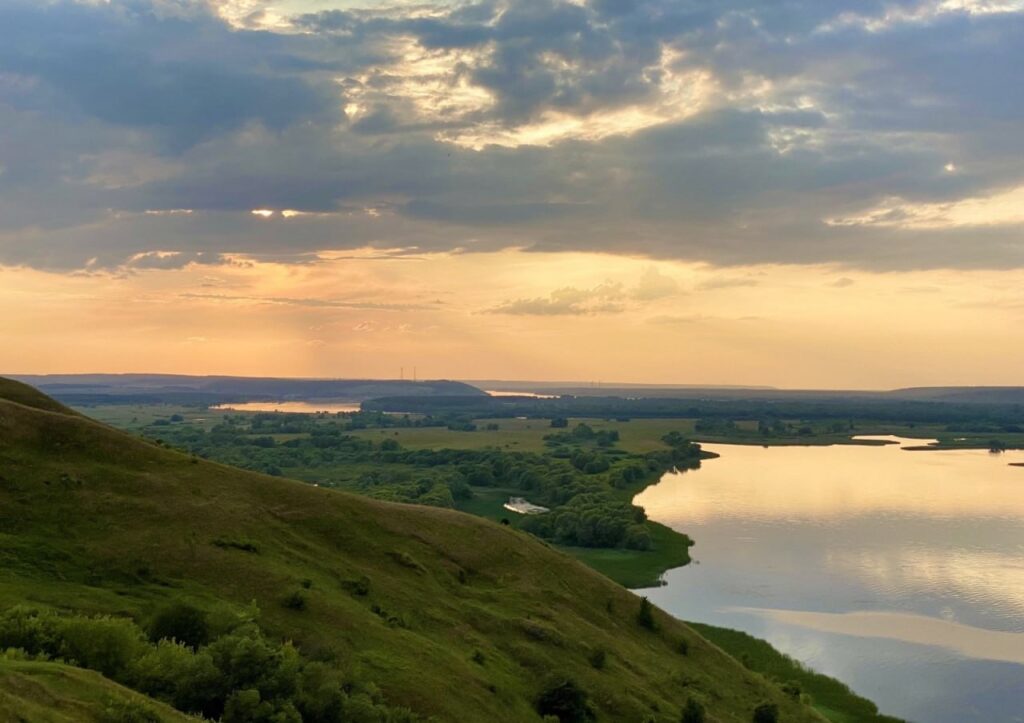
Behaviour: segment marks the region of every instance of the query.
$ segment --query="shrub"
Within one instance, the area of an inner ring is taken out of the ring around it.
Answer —
[[[573,680],[564,678],[553,681],[538,697],[536,708],[540,716],[555,716],[560,723],[584,723],[595,719],[595,714],[588,700],[588,695]]]
[[[62,640],[57,654],[80,666],[95,670],[112,679],[120,679],[131,661],[143,652],[145,642],[141,631],[130,618],[96,617],[94,618],[81,617],[61,619],[60,630]]]
[[[681,718],[681,723],[704,723],[706,718],[705,708],[699,702],[692,698],[689,698],[683,708]]]
[[[218,701],[222,695],[219,672],[208,652],[204,650],[197,653],[182,643],[163,639],[129,666],[128,681],[135,688],[153,697],[166,701],[179,710],[216,714],[220,706]]]
[[[606,666],[607,654],[603,648],[599,648],[592,652],[588,659],[592,667],[598,670],[602,669]]]
[[[653,612],[653,607],[646,597],[641,597],[640,606],[636,617],[636,621],[639,626],[649,630],[656,630],[657,626]]]
[[[752,719],[754,723],[777,723],[779,713],[777,704],[765,702],[757,706],[754,711]]]
[[[689,642],[685,639],[680,639],[676,645],[676,649],[679,654],[684,655],[688,655],[689,651]]]
[[[282,600],[282,604],[285,608],[298,611],[306,610],[307,604],[307,599],[305,594],[300,590],[296,590],[289,594]]]
[[[197,648],[209,642],[209,631],[205,613],[197,608],[185,603],[175,603],[161,609],[154,616],[149,625],[149,638],[154,642],[164,639],[177,641],[193,648]]]

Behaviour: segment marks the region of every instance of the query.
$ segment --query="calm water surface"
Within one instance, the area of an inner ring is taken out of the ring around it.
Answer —
[[[1024,721],[1024,468],[1007,464],[1024,461],[1024,452],[993,455],[985,451],[905,451],[898,446],[763,447],[705,444],[704,448],[722,455],[694,471],[670,474],[636,498],[651,518],[690,534],[698,542],[692,551],[695,564],[668,572],[665,586],[640,592],[677,617],[745,630],[820,671],[835,676],[878,703],[883,712],[926,723]],[[896,440],[919,445],[921,440]]]

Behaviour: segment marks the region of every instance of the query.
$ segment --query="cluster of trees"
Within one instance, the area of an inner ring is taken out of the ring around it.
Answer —
[[[643,509],[604,493],[590,493],[575,496],[565,504],[544,515],[530,516],[523,521],[522,527],[533,534],[567,545],[587,547],[623,547],[640,550],[651,549],[652,543],[644,523],[647,519]]]
[[[177,605],[160,612],[145,631],[129,617],[66,615],[22,606],[9,609],[0,616],[0,648],[7,649],[9,655],[58,660],[100,672],[107,677],[186,712],[229,723],[340,723],[348,721],[410,722],[420,719],[408,710],[388,707],[376,686],[342,673],[338,666],[306,660],[292,644],[270,641],[252,620],[252,615],[232,616],[217,624],[209,624],[204,613],[188,605]]]
[[[605,448],[613,447],[621,438],[617,430],[595,430],[589,425],[585,423],[578,423],[571,431],[549,434],[544,437],[545,442],[551,446],[566,444],[578,445],[583,444],[590,444]],[[558,427],[568,427],[568,421],[563,419],[552,420],[552,427],[556,427],[556,422],[559,422]]]

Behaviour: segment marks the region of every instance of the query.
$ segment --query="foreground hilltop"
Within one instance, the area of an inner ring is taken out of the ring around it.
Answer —
[[[0,660],[0,720],[178,720],[178,713],[125,687],[130,686],[181,707],[221,713],[229,720],[359,720],[538,721],[537,702],[542,695],[559,710],[591,710],[598,721],[679,721],[683,706],[693,698],[713,721],[750,721],[757,705],[776,704],[782,721],[821,721],[815,712],[710,644],[687,626],[655,610],[651,621],[639,616],[640,598],[526,534],[464,514],[442,509],[386,503],[209,463],[144,442],[79,416],[23,384],[0,379],[0,635],[0,644],[59,651],[65,665],[13,653]],[[155,630],[168,609],[191,611],[210,621],[191,648],[133,638],[130,630]],[[174,677],[187,674],[203,679],[210,692],[198,684],[176,685]],[[275,671],[272,676],[241,664],[252,657]],[[198,676],[208,658],[221,675]],[[82,662],[116,681],[70,666]],[[229,679],[239,689],[213,693]],[[139,704],[149,706],[144,717],[132,717]]]

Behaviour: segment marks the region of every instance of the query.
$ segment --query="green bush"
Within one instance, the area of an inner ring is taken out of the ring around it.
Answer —
[[[765,702],[757,706],[754,711],[752,719],[753,723],[778,723],[779,710],[777,704]]]
[[[598,670],[604,669],[607,661],[607,653],[603,648],[599,648],[592,652],[588,659],[592,667]]]
[[[636,621],[639,626],[652,631],[657,629],[657,624],[654,617],[653,607],[646,597],[641,597],[639,609],[636,617]]]
[[[209,629],[205,613],[197,608],[185,603],[174,603],[159,610],[150,622],[148,633],[150,640],[156,642],[163,639],[172,640],[182,643],[194,649],[206,644],[209,640]]]
[[[572,679],[562,678],[551,682],[538,697],[536,705],[537,712],[542,716],[555,716],[560,723],[584,723],[595,719],[595,713],[588,699],[588,694],[577,685]]]
[[[207,651],[195,652],[183,643],[163,639],[132,663],[128,670],[127,683],[150,696],[164,701],[180,710],[213,714],[220,709],[223,692],[223,686],[220,680],[221,674]]]
[[[131,619],[123,618],[103,617],[94,618],[78,617],[60,619],[59,627],[61,638],[61,643],[57,654],[76,665],[98,671],[109,678],[120,680],[131,662],[145,650],[146,644],[141,630]]]
[[[681,723],[704,723],[706,719],[706,714],[703,705],[693,698],[689,698],[683,708],[681,718]]]

